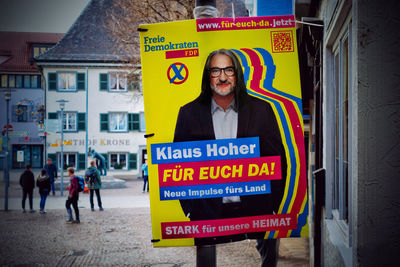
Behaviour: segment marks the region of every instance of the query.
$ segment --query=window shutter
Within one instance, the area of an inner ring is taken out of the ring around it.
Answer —
[[[137,168],[137,154],[129,154],[128,165],[128,169],[131,169],[136,170]]]
[[[76,74],[77,86],[77,90],[83,90],[84,92],[85,88],[85,73],[78,73]]]
[[[84,113],[78,113],[78,131],[85,131],[86,129],[86,114]]]
[[[85,154],[78,154],[78,169],[82,170],[86,169],[86,167]]]
[[[108,131],[108,115],[107,113],[104,113],[100,114],[100,131]]]
[[[107,91],[108,89],[108,74],[104,73],[100,73],[100,90],[103,91]]]
[[[57,73],[48,73],[48,90],[57,90]]]
[[[139,114],[135,113],[132,113],[128,114],[128,130],[132,131],[135,130],[139,130],[140,126],[139,119]]]
[[[49,153],[47,156],[47,158],[52,159],[53,164],[55,164],[58,170],[58,166],[57,155],[56,153]]]
[[[106,153],[104,154],[100,154],[104,157],[105,161],[105,165],[106,169],[109,169],[108,165],[109,167],[108,160],[108,154]]]
[[[48,119],[58,119],[58,113],[56,112],[49,112],[48,115]]]

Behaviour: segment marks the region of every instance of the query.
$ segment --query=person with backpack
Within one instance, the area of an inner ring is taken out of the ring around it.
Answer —
[[[70,177],[70,184],[68,187],[69,193],[68,197],[66,201],[66,207],[69,218],[68,217],[67,223],[80,223],[79,212],[78,204],[80,188],[79,182],[79,178],[78,177],[74,175],[74,168],[70,166],[67,170],[68,174]],[[71,205],[73,206],[75,213],[75,220],[73,220]]]
[[[36,186],[39,187],[39,193],[41,198],[40,203],[40,212],[41,214],[45,214],[46,212],[45,207],[46,199],[49,194],[51,190],[51,183],[50,178],[46,170],[47,169],[42,169],[42,170],[38,177],[37,176]]]
[[[32,213],[36,211],[33,208],[33,190],[35,186],[35,182],[34,175],[31,170],[31,166],[30,165],[26,165],[26,167],[25,171],[21,174],[19,182],[23,190],[22,207],[24,213],[26,212],[25,209],[25,204],[27,195],[29,199],[30,211]]]
[[[90,163],[90,167],[87,170],[85,174],[85,181],[89,190],[90,194],[90,201],[91,211],[95,211],[94,206],[93,198],[94,192],[96,193],[97,201],[100,212],[104,210],[102,206],[101,198],[100,194],[101,182],[101,178],[99,170],[96,167],[96,163],[93,159]]]

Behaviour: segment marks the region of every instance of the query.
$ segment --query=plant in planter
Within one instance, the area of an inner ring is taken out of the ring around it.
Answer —
[[[118,163],[115,163],[113,167],[115,168],[113,169],[122,169],[123,167],[123,165]]]

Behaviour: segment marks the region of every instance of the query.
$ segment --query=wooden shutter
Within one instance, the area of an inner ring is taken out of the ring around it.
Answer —
[[[104,113],[100,114],[100,131],[108,131],[108,115],[107,113]]]
[[[132,131],[135,130],[139,130],[140,127],[139,114],[135,113],[131,113],[129,114],[128,115],[128,130]]]
[[[76,74],[77,86],[77,90],[85,90],[85,73],[78,73]]]
[[[107,91],[108,89],[108,74],[104,73],[100,73],[100,77],[99,81],[100,85],[100,90],[103,91]]]
[[[57,90],[57,73],[48,73],[48,88],[49,92],[51,90]]]
[[[48,119],[58,119],[58,113],[56,112],[49,112],[48,115]]]
[[[137,168],[137,154],[135,154],[131,153],[130,155],[129,153],[128,160],[128,169],[132,169],[136,170]]]
[[[84,113],[79,113],[77,114],[78,120],[77,119],[78,124],[78,128],[77,126],[78,131],[85,131],[86,129],[86,114]]]
[[[85,159],[85,154],[78,154],[78,169],[82,170],[86,169],[86,164],[87,166]]]

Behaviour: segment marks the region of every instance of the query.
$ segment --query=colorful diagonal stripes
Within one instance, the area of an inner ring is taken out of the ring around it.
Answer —
[[[307,223],[308,208],[307,203],[307,189],[306,170],[304,140],[302,117],[302,112],[301,99],[276,89],[272,87],[272,82],[275,76],[276,67],[273,63],[272,57],[267,50],[260,48],[249,49],[244,48],[239,50],[233,49],[242,62],[245,79],[249,94],[264,100],[270,103],[277,117],[286,154],[287,160],[287,172],[285,192],[280,208],[279,213],[293,213],[298,214],[298,229],[291,231],[280,231],[267,233],[270,238],[289,237],[299,237],[302,229]]]

